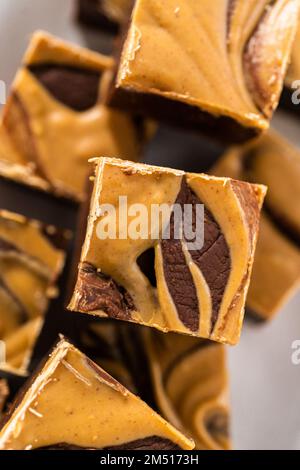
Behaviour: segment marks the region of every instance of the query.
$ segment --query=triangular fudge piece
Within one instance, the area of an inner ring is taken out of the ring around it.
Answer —
[[[42,367],[13,407],[0,434],[0,449],[24,450],[45,449],[157,449],[193,449],[193,443],[185,437],[139,399],[67,341],[62,338]]]

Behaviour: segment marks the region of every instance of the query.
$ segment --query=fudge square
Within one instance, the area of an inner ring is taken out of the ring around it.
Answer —
[[[131,108],[156,118],[191,127],[228,141],[236,142],[245,140],[268,128],[270,119],[278,103],[298,22],[299,0],[237,0],[233,1],[223,0],[164,0],[136,0],[130,23],[121,50],[119,63],[107,97],[108,102],[113,106]]]
[[[70,310],[129,321],[157,328],[165,332],[172,331],[232,344],[238,341],[242,324],[245,300],[248,288],[258,232],[260,211],[266,190],[264,186],[240,182],[227,178],[219,178],[130,162],[117,159],[101,158],[94,160],[96,169],[85,240],[83,244],[75,290],[69,306]],[[156,208],[165,209],[157,214]],[[193,227],[195,233],[188,233]]]
[[[0,133],[0,174],[4,176],[55,194],[77,200],[83,200],[87,174],[89,170],[88,159],[95,156],[124,156],[130,160],[138,160],[144,135],[143,123],[125,113],[108,109],[101,101],[102,80],[105,80],[105,73],[114,65],[111,58],[65,42],[42,31],[38,31],[34,34],[14,82],[10,97],[3,113],[3,129]],[[5,142],[5,149],[1,151],[1,141]]]
[[[67,341],[62,338],[44,363],[17,398],[15,404],[11,407],[4,426],[0,432],[0,449],[5,450],[181,450],[191,450],[194,446],[193,442],[178,431],[157,414],[140,399],[131,393],[111,376]]]

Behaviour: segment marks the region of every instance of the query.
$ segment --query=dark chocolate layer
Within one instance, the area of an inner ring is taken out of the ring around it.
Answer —
[[[204,234],[204,245],[202,249],[189,251],[192,259],[199,268],[203,275],[209,287],[212,300],[212,312],[211,329],[212,331],[217,320],[221,303],[229,277],[231,265],[230,254],[229,248],[220,227],[209,210],[205,207]],[[164,272],[167,285],[171,296],[177,309],[179,318],[192,331],[197,331],[199,327],[199,310],[197,293],[195,285],[183,252],[180,240],[169,239],[171,240],[162,240],[161,246],[164,265]],[[193,225],[195,224],[196,216],[196,204],[203,204],[188,185],[185,179],[183,179],[182,187],[175,203],[182,205],[189,204],[193,206]],[[174,232],[173,228],[174,222],[172,213],[171,220],[171,237]]]
[[[83,24],[100,30],[104,29],[112,33],[117,33],[119,28],[119,24],[109,19],[103,12],[101,8],[101,0],[77,0],[78,4],[78,12],[77,14],[79,22]]]
[[[131,311],[135,309],[133,301],[129,293],[124,290],[124,288],[116,284],[112,279],[97,271],[97,269],[86,263],[80,268],[78,277],[77,290],[80,296],[78,303],[78,309],[82,312],[90,312],[98,310],[101,310],[110,317],[118,319],[127,320],[131,319]]]
[[[215,140],[216,138],[222,142],[232,144],[234,143],[239,144],[244,142],[259,135],[260,131],[253,127],[246,127],[230,117],[224,116],[215,116],[195,106],[166,98],[162,96],[133,91],[115,87],[114,81],[106,98],[106,103],[110,106],[123,109],[142,116],[150,117],[156,120],[165,122],[183,128],[191,129],[209,136]]]
[[[96,103],[98,99],[100,73],[96,71],[55,64],[40,64],[38,65],[32,65],[28,67],[30,71],[49,92],[59,101],[65,105],[76,111],[85,111],[93,107]]]
[[[181,240],[174,239],[174,212],[172,212],[170,222],[170,239],[162,239],[161,246],[163,260],[164,274],[165,280],[170,294],[176,307],[178,315],[183,324],[192,331],[195,332],[199,330],[199,324],[198,301],[196,288],[182,248]],[[184,179],[182,186],[175,203],[183,206],[188,201],[188,191],[186,183]]]
[[[114,446],[106,447],[102,449],[90,448],[83,448],[75,445],[64,443],[58,443],[50,446],[38,448],[33,450],[103,450],[107,451],[130,450],[179,450],[181,449],[178,445],[167,439],[162,438],[157,436],[152,436],[146,438],[122,444],[118,446]]]

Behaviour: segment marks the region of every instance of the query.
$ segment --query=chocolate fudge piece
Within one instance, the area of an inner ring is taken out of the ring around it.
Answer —
[[[268,192],[265,205],[266,209],[262,213],[260,230],[247,302],[250,309],[262,319],[271,319],[298,288],[300,280],[300,251],[297,245],[290,236],[294,238],[299,237],[299,211],[298,202],[300,197],[298,184],[300,157],[300,153],[288,143],[279,135],[273,131],[247,146],[230,149],[210,172],[216,175],[220,175],[268,184]]]
[[[134,0],[76,0],[78,5],[78,18],[80,22],[88,26],[106,30],[113,33],[117,33],[119,29],[128,19],[131,12]]]
[[[293,42],[296,33],[299,4],[298,0],[251,0],[219,1],[203,0],[199,2],[192,0],[167,0],[162,3],[155,0],[136,0],[129,26],[121,48],[119,62],[107,94],[107,102],[113,106],[134,110],[156,118],[192,128],[230,142],[241,142],[260,133],[269,127],[269,121],[278,104]]]
[[[79,266],[77,281],[69,309],[98,316],[125,320],[157,328],[165,332],[172,331],[234,344],[238,341],[242,324],[244,305],[250,277],[258,230],[260,209],[265,195],[265,187],[236,181],[226,178],[216,178],[201,174],[186,173],[182,171],[134,163],[117,159],[102,158],[94,160],[96,170],[88,223]]]
[[[193,448],[193,442],[185,437],[111,376],[67,341],[62,339],[13,406],[0,433],[0,449],[11,450],[60,449],[78,449],[137,450],[156,449],[167,450],[184,449],[188,450]]]
[[[130,117],[125,113],[108,109],[101,101],[101,89],[105,80],[105,74],[113,65],[113,59],[67,43],[43,32],[37,32],[33,36],[13,85],[11,95],[4,109],[3,120],[4,131],[0,131],[0,174],[4,176],[55,194],[77,200],[83,200],[85,183],[88,173],[88,158],[95,156],[122,156],[137,161],[148,130],[141,119]]]
[[[191,436],[195,442],[196,448],[200,450],[227,450],[231,448],[229,433],[228,385],[226,363],[226,353],[225,346],[212,342],[170,333],[164,334],[148,330],[145,334],[149,362],[152,373],[152,379],[157,403],[160,411],[165,418],[185,434]]]

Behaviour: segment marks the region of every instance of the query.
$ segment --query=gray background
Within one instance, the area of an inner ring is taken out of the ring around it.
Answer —
[[[300,449],[300,366],[292,365],[291,358],[293,341],[300,338],[300,315],[299,311],[300,293],[276,316],[272,323],[264,325],[256,324],[247,321],[244,326],[241,342],[238,346],[229,349],[229,363],[231,388],[232,430],[235,449]],[[104,52],[110,50],[110,42],[105,36],[82,30],[74,21],[74,6],[72,0],[0,0],[0,79],[10,84],[26,47],[31,33],[36,29],[43,29],[79,44],[88,45]],[[185,134],[163,127],[147,152],[146,161],[197,171],[204,171],[221,150],[210,143],[204,143],[199,136]],[[75,207],[65,203],[56,204],[49,198],[34,192],[29,194],[17,186],[0,182],[0,206],[22,212],[67,227],[72,227],[74,223]],[[277,112],[272,124],[300,147],[299,125],[296,120],[281,112]],[[47,210],[42,209],[42,204]]]

